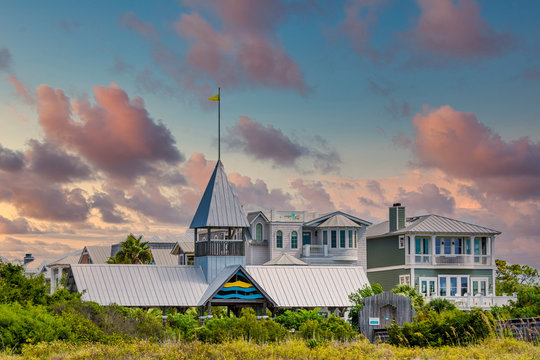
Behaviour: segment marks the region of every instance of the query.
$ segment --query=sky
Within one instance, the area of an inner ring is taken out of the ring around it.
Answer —
[[[0,255],[12,259],[31,253],[40,258],[53,258],[89,245],[100,245],[123,241],[128,233],[142,234],[144,239],[182,239],[217,160],[217,103],[206,100],[221,88],[221,158],[228,176],[246,210],[271,209],[326,212],[338,209],[374,223],[386,220],[391,203],[402,202],[408,216],[432,213],[500,230],[495,245],[496,257],[540,268],[540,30],[538,1],[425,0],[267,1],[237,0],[136,1],[91,1],[74,2],[3,2],[0,14]]]

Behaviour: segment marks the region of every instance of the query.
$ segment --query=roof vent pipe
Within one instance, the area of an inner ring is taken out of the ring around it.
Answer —
[[[400,203],[394,203],[392,207],[389,208],[389,231],[392,232],[402,229],[405,227],[405,207],[400,205],[402,204]]]

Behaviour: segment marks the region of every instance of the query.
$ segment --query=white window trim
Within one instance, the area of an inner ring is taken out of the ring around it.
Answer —
[[[255,237],[256,239],[254,240],[258,241],[257,238],[257,226],[260,225],[261,225],[261,241],[265,240],[264,239],[264,226],[261,222],[257,222],[255,226]]]
[[[403,275],[399,275],[399,284],[405,284],[409,285],[411,284],[410,279],[410,274],[407,274]]]
[[[405,236],[399,236],[398,239],[398,248],[400,249],[404,249],[405,247]]]

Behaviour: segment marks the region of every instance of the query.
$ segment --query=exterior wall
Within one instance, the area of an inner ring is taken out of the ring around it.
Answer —
[[[270,259],[272,259],[284,253],[287,253],[296,257],[300,259],[302,252],[302,225],[299,223],[270,223],[271,234],[271,238],[269,239]],[[276,235],[277,231],[282,231],[283,237],[283,248],[277,248],[276,243]],[[298,245],[296,249],[291,247],[291,232],[296,231],[298,235]]]
[[[403,265],[405,264],[405,249],[399,249],[398,236],[391,236],[387,237],[377,238],[367,240],[367,269],[381,267]]]
[[[419,277],[437,277],[440,275],[468,275],[470,279],[476,277],[483,277],[487,278],[488,282],[488,286],[487,293],[494,295],[493,286],[493,275],[495,270],[491,269],[438,269],[414,269],[414,282],[415,286],[419,286]]]
[[[363,226],[358,231],[357,245],[358,259],[357,264],[363,267],[365,271],[367,268],[367,248],[366,233],[367,227]]]
[[[247,244],[248,250],[247,248],[246,265],[262,265],[270,260],[270,254],[269,247],[266,243],[265,245],[261,244]]]
[[[367,272],[367,276],[370,284],[378,283],[382,286],[384,291],[389,291],[399,284],[399,275],[410,275],[410,269],[397,269],[395,270],[377,271],[371,272]]]
[[[202,269],[208,283],[211,283],[216,277],[220,271],[227,266],[236,265],[241,265],[245,267],[246,263],[245,256],[205,256],[201,257],[195,257],[194,264],[196,266],[200,266]]]

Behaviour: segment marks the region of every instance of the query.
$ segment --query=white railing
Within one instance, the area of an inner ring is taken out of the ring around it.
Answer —
[[[509,305],[511,301],[517,301],[517,293],[512,295],[506,295],[500,296],[487,295],[485,296],[481,295],[447,296],[431,296],[425,298],[426,302],[427,303],[433,299],[444,299],[448,300],[454,304],[457,308],[462,310],[466,310],[470,309],[474,307],[478,307],[484,309],[489,309],[494,306],[498,306]]]
[[[468,265],[492,265],[492,257],[488,255],[444,255],[438,254],[434,255],[426,254],[411,254],[406,256],[406,264],[422,264],[445,265],[453,264]]]
[[[303,245],[302,252],[302,256],[305,257],[328,257],[328,245]]]

